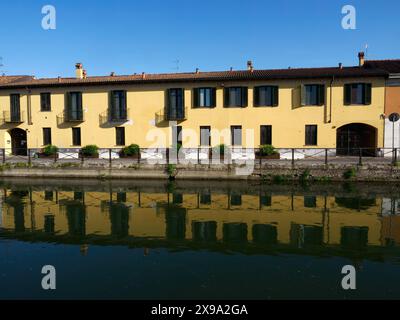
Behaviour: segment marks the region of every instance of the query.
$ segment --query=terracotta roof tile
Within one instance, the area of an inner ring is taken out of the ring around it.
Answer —
[[[392,60],[367,60],[365,63],[365,67],[368,68],[372,68],[384,70],[390,73],[400,73],[400,59],[396,59]]]
[[[330,78],[334,76],[338,78],[355,77],[374,77],[372,76],[385,77],[389,75],[386,71],[372,68],[348,67],[338,68],[340,67],[328,67],[326,68],[309,68],[287,69],[257,70],[250,71],[246,70],[232,71],[227,71],[180,73],[152,74],[120,75],[122,76],[92,76],[85,79],[67,78],[51,78],[35,79],[32,77],[6,82],[0,82],[0,89],[30,87],[70,86],[95,85],[119,83],[140,84],[138,83],[183,82],[220,81],[262,80],[289,79],[326,78]]]

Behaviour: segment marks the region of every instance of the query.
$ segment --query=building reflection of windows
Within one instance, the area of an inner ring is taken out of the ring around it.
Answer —
[[[117,202],[126,202],[126,192],[118,192],[117,195]]]
[[[335,201],[338,206],[360,211],[366,210],[375,206],[376,206],[376,199],[374,198],[349,197],[335,197]]]
[[[127,237],[129,234],[129,218],[130,208],[122,203],[111,203],[109,208],[110,212],[111,228],[111,233],[113,236],[120,237]]]
[[[350,248],[362,248],[367,246],[368,242],[368,234],[369,228],[367,227],[345,226],[341,228],[341,244],[343,247]]]
[[[271,195],[267,194],[260,194],[260,200],[259,198],[260,206],[260,210],[263,207],[270,207],[272,204],[272,199]]]
[[[182,204],[183,202],[183,195],[180,193],[173,193],[172,196],[172,200],[173,204]]]
[[[74,200],[81,201],[85,200],[84,199],[84,193],[82,192],[76,192],[78,191],[74,192]]]
[[[44,195],[44,199],[47,201],[53,201],[53,191],[45,191]]]
[[[55,232],[55,215],[51,214],[46,214],[44,217],[44,232],[48,234],[54,234]]]
[[[290,243],[295,246],[299,248],[309,245],[323,245],[323,226],[304,225],[292,223],[290,231]]]
[[[79,236],[85,236],[86,234],[86,208],[83,204],[79,203],[66,203],[65,206],[68,223],[68,227],[69,233],[70,235]]]
[[[242,204],[242,195],[238,193],[237,193],[234,192],[230,194],[230,205],[233,206],[241,206]]]
[[[211,205],[211,193],[208,191],[204,191],[200,193],[200,204],[205,205]]]
[[[223,241],[225,242],[242,243],[247,242],[247,224],[245,223],[224,223],[223,226]]]
[[[261,244],[266,244],[270,245],[278,243],[277,242],[278,235],[276,226],[268,224],[254,224],[252,228],[253,240],[254,243]]]
[[[198,241],[215,242],[217,239],[216,233],[217,229],[217,222],[215,221],[193,221],[192,224],[192,229],[193,239],[194,241]]]
[[[317,203],[316,196],[304,196],[304,207],[307,208],[315,208],[317,207]]]
[[[25,232],[25,217],[26,199],[29,193],[28,191],[11,191],[11,193],[7,196],[5,192],[5,203],[7,203],[9,207],[13,208],[14,218],[14,224],[15,232]]]
[[[166,234],[166,238],[169,240],[184,240],[186,235],[186,217],[187,211],[185,208],[175,207],[174,206],[165,208]]]

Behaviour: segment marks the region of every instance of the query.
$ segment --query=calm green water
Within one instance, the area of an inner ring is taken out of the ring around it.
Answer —
[[[240,183],[192,183],[168,184],[161,182],[129,182],[73,181],[69,182],[9,180],[0,182],[0,299],[24,298],[35,299],[49,298],[195,299],[349,299],[357,298],[400,299],[400,198],[399,187],[388,185],[361,185],[263,186]],[[45,264],[56,267],[56,290],[43,291],[41,269]],[[341,286],[343,265],[353,265],[356,269],[356,290],[344,291]]]

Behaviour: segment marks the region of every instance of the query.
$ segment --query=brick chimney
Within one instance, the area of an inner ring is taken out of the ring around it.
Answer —
[[[364,52],[359,52],[358,55],[359,61],[359,65],[360,67],[364,66],[365,60],[365,56]]]
[[[83,79],[84,77],[84,72],[82,63],[76,63],[75,68],[76,66],[76,78],[79,79]]]

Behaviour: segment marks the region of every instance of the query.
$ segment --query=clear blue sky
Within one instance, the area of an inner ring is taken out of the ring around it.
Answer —
[[[104,75],[114,71],[118,74],[173,72],[177,72],[175,60],[179,60],[179,71],[210,70],[245,69],[247,60],[252,59],[256,69],[298,67],[335,66],[339,61],[346,65],[357,64],[356,54],[368,43],[368,59],[400,58],[400,28],[399,24],[400,0],[365,0],[361,1],[321,0],[262,0],[92,0],[79,1],[73,0],[5,0],[0,3],[0,52],[4,66],[0,69],[8,74],[32,74],[40,77],[74,76],[74,62],[82,62],[89,75]],[[57,11],[57,29],[45,31],[41,27],[41,7],[47,4],[54,5]],[[357,30],[344,30],[341,26],[341,7],[347,4],[353,4],[357,11]]]

